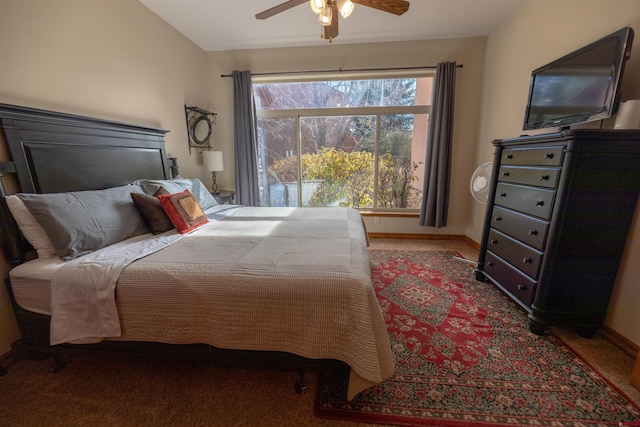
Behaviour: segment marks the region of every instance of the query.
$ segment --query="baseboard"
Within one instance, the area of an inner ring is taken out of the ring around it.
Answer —
[[[443,234],[433,234],[411,233],[397,233],[375,232],[368,232],[368,236],[371,238],[402,239],[425,240],[458,240],[463,241],[475,248],[476,250],[480,250],[480,243],[477,242],[465,235]]]
[[[631,385],[640,391],[640,347],[615,331],[605,325],[601,328],[600,332],[604,338],[622,351],[627,354],[635,360],[635,364],[630,379]]]
[[[416,240],[464,240],[466,236],[461,235],[445,234],[433,234],[411,233],[399,233],[377,232],[368,232],[368,236],[371,238],[376,238]]]
[[[467,243],[472,246],[477,250],[479,251],[481,246],[479,242],[477,242],[474,240],[465,235],[464,237],[463,235],[463,240]]]
[[[600,331],[600,332],[606,340],[610,342],[634,359],[637,357],[640,351],[640,347],[604,324]]]
[[[631,380],[631,384],[637,389],[640,390],[640,352],[637,358],[636,357],[636,362],[634,368],[632,372]]]

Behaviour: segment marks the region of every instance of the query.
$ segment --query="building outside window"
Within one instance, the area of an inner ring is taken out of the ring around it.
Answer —
[[[304,81],[271,81],[263,77],[254,78],[253,89],[258,119],[260,196],[261,206],[345,206],[371,211],[406,211],[417,210],[421,204],[426,142],[429,119],[433,74],[419,76],[381,77],[362,77],[350,79],[308,78]]]

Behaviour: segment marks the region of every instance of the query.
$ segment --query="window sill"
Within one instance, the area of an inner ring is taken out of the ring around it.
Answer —
[[[382,211],[364,210],[360,210],[361,215],[364,217],[393,217],[400,218],[404,217],[413,218],[419,218],[420,215],[418,211]]]

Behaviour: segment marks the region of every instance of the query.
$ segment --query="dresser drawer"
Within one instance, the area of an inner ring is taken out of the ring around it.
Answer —
[[[553,147],[531,148],[512,148],[504,149],[502,153],[501,165],[526,165],[549,166],[557,166],[561,165],[564,146],[555,146]]]
[[[554,168],[539,168],[510,166],[501,166],[499,171],[498,180],[504,182],[523,184],[551,188],[555,188],[557,187],[560,174],[560,169]]]
[[[531,306],[535,292],[537,282],[526,276],[512,267],[506,262],[494,254],[488,251],[486,254],[484,269],[485,273],[493,280],[507,290],[527,306]]]
[[[519,185],[503,183],[498,183],[495,195],[495,204],[539,217],[545,219],[549,219],[551,214],[555,194],[555,190],[550,190],[538,188],[527,187]]]
[[[522,272],[533,278],[537,278],[542,258],[542,253],[491,228],[488,239],[487,249],[498,255]]]
[[[541,220],[499,207],[494,205],[491,221],[491,227],[496,229],[539,250],[543,250],[549,226],[548,222]]]

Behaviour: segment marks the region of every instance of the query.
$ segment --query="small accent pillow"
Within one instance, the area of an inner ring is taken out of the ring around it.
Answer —
[[[45,231],[29,211],[20,198],[14,195],[4,197],[11,213],[25,238],[37,252],[39,258],[57,257],[56,251]]]
[[[160,186],[164,187],[171,194],[181,192],[186,189],[189,190],[196,199],[203,210],[206,210],[219,204],[216,201],[199,178],[188,179],[184,178],[174,178],[176,179],[164,180],[160,180],[142,179],[134,181],[133,184],[140,185],[146,194],[153,195]]]
[[[185,190],[179,193],[158,196],[159,201],[165,212],[179,233],[183,234],[193,230],[205,224],[208,220],[202,209],[193,195],[189,190]]]
[[[148,195],[144,193],[130,193],[134,203],[139,210],[149,228],[153,234],[159,234],[175,228],[173,224],[161,205],[157,196],[170,193],[163,187],[160,187],[155,193],[154,195]]]
[[[136,185],[126,185],[107,189],[61,193],[36,194],[16,193],[46,233],[60,258],[67,261],[129,238],[148,232],[148,228],[131,199],[131,192],[143,192],[141,187]]]

